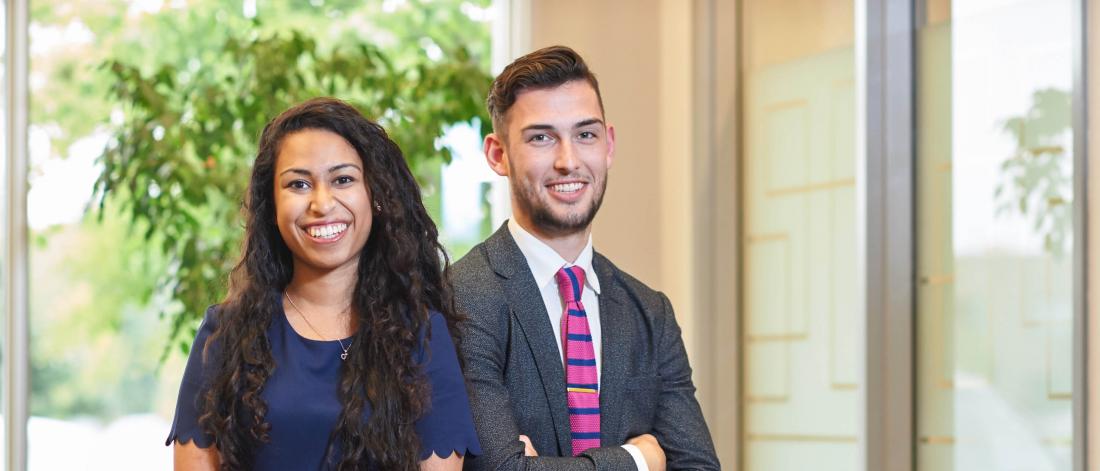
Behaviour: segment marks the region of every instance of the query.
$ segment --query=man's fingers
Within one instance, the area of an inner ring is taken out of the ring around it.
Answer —
[[[656,438],[650,434],[643,434],[628,440],[627,443],[637,446],[642,453],[646,462],[646,464],[650,471],[664,471],[666,468],[666,457],[662,448]]]
[[[525,447],[525,456],[530,457],[537,457],[538,454],[533,445],[529,437],[525,435],[520,435],[519,440],[524,443]]]

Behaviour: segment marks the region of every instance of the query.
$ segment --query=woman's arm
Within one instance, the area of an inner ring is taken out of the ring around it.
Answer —
[[[174,470],[179,471],[217,471],[220,466],[220,460],[216,447],[199,448],[193,440],[184,444],[177,441],[174,445],[173,449],[174,455]],[[459,457],[459,468],[426,468],[429,469],[461,469],[461,457]]]
[[[461,471],[464,457],[456,452],[446,458],[442,458],[433,453],[429,458],[420,462],[420,471]]]

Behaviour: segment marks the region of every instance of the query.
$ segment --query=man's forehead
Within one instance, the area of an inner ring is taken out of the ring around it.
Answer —
[[[557,85],[547,86],[532,86],[517,91],[515,96],[518,98],[525,95],[544,93],[542,94],[553,93],[589,93],[595,97],[596,91],[588,81],[581,79],[575,79]]]
[[[533,124],[544,124],[556,126],[573,126],[583,122],[597,121],[602,123],[603,115],[595,90],[585,81],[573,81],[556,87],[524,90],[517,95],[516,100],[507,115],[511,127],[519,126],[521,129]]]

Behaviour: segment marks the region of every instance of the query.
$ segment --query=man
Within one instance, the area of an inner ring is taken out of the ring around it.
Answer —
[[[558,46],[539,50],[513,61],[494,81],[487,100],[495,131],[483,141],[487,162],[496,173],[509,178],[514,216],[508,223],[453,266],[456,301],[469,316],[466,337],[462,342],[474,420],[485,455],[466,460],[470,469],[665,469],[705,469],[720,469],[711,439],[697,402],[681,334],[668,299],[622,271],[592,248],[591,225],[602,200],[615,145],[614,127],[605,123],[598,83],[581,58],[569,48]]]

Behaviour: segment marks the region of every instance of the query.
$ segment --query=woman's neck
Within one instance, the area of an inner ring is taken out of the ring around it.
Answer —
[[[295,264],[294,275],[287,287],[286,291],[298,304],[312,306],[318,314],[324,313],[335,314],[344,310],[352,303],[355,281],[358,277],[354,266],[321,272],[301,264]]]

